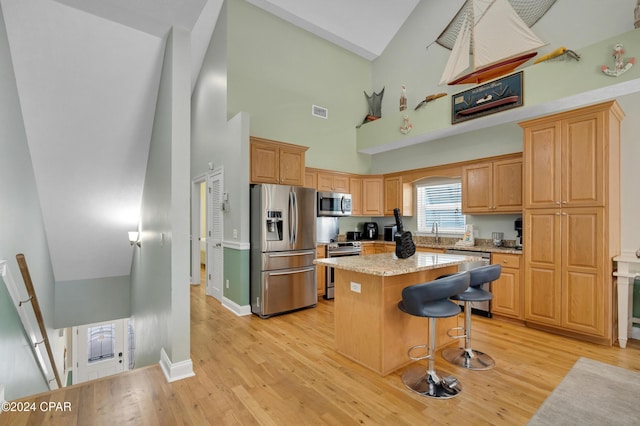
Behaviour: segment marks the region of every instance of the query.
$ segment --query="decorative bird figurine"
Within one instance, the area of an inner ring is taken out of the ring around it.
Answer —
[[[439,94],[435,94],[429,95],[417,105],[414,109],[415,110],[417,110],[425,104],[441,97],[446,96],[446,93],[437,93]]]

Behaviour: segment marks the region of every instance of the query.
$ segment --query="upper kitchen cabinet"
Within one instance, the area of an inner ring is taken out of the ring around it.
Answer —
[[[522,209],[522,158],[518,157],[467,165],[462,168],[462,210],[464,214],[521,213]]]
[[[304,186],[310,188],[316,189],[317,187],[317,172],[309,169],[310,168],[306,168],[305,175],[305,182]]]
[[[317,190],[321,191],[343,193],[350,193],[350,188],[349,183],[350,175],[337,172],[321,171],[317,172]]]
[[[362,178],[362,216],[380,216],[384,215],[384,194],[383,185],[384,185],[382,176],[368,176]]]
[[[611,165],[612,159],[619,158],[619,123],[623,114],[617,103],[610,102],[565,113],[520,123],[524,130],[524,169],[526,186],[525,195],[525,207],[532,208],[577,207],[582,206],[604,206],[609,188],[608,172],[613,168],[618,169],[618,165]],[[618,191],[617,187],[610,190]],[[610,144],[613,139],[616,143]]]
[[[351,198],[351,205],[352,209],[351,212],[353,216],[361,216],[363,213],[362,207],[363,207],[362,177],[352,177],[349,179],[349,183]]]
[[[305,154],[309,147],[307,147],[280,142],[260,138],[250,137],[251,147],[251,183],[268,183],[301,186],[305,185]]]
[[[404,182],[402,176],[384,176],[384,216],[394,215],[394,209],[399,208],[402,216],[413,216],[413,187],[411,183]]]

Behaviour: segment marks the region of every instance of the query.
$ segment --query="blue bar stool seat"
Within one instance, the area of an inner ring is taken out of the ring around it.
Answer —
[[[465,322],[465,326],[449,330],[448,335],[453,338],[464,338],[465,344],[463,348],[448,348],[442,351],[442,356],[451,363],[472,370],[487,370],[495,367],[495,361],[488,355],[480,351],[471,348],[471,320],[472,302],[488,301],[492,299],[492,294],[488,291],[481,289],[482,284],[492,282],[499,278],[501,274],[501,265],[497,264],[478,267],[470,271],[470,285],[466,291],[452,297],[451,300],[464,301]],[[461,330],[464,332],[459,335],[452,335],[451,330]]]
[[[429,343],[411,347],[408,351],[409,358],[416,361],[425,359],[429,360],[426,372],[424,367],[413,367],[403,373],[402,378],[403,382],[409,389],[422,395],[434,398],[451,398],[459,394],[463,388],[454,376],[440,378],[442,373],[435,371],[436,319],[457,316],[461,310],[460,306],[448,299],[463,292],[468,288],[470,280],[470,272],[461,272],[445,278],[405,287],[402,292],[402,299],[398,304],[399,310],[414,316],[425,317],[429,319]],[[416,356],[416,350],[427,352],[422,355]]]

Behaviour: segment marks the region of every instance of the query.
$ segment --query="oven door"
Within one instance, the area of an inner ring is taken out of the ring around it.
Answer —
[[[334,276],[334,268],[330,267],[326,267],[326,276],[325,293],[324,298],[328,300],[334,299],[334,292],[335,290],[334,285],[335,281]],[[346,253],[328,254],[327,257],[331,258],[349,256],[359,256],[362,252],[349,252],[351,253]]]

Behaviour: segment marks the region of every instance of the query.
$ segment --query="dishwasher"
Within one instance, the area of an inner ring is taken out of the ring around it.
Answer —
[[[482,261],[461,264],[459,267],[459,271],[467,271],[480,266],[490,265],[491,253],[489,252],[483,252],[467,250],[451,249],[447,249],[446,253],[459,255],[481,257]],[[472,313],[486,317],[491,318],[491,301],[486,301],[482,302],[472,302]],[[491,292],[490,283],[484,283],[481,287],[482,289]],[[458,300],[458,304],[464,309],[464,302]]]

